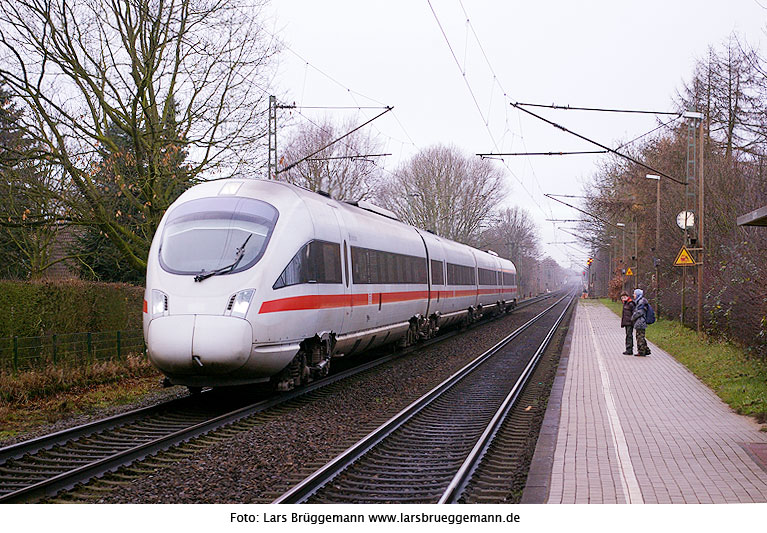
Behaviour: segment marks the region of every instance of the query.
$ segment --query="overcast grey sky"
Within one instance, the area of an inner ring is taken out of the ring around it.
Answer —
[[[696,58],[703,57],[709,45],[719,45],[734,31],[754,46],[764,42],[767,12],[756,0],[712,1],[548,1],[430,0],[393,0],[381,1],[337,0],[273,0],[271,27],[288,45],[281,57],[275,88],[284,100],[307,106],[394,106],[394,111],[373,123],[371,131],[392,155],[379,163],[392,172],[417,150],[436,143],[454,144],[468,154],[504,151],[550,151],[598,149],[510,108],[509,101],[579,106],[671,110],[675,93],[691,75]],[[570,235],[556,230],[545,218],[577,218],[577,212],[543,197],[543,193],[578,194],[594,172],[600,156],[506,158],[510,192],[507,204],[525,207],[538,223],[545,252],[567,267],[572,257],[585,258],[567,246],[546,243],[572,240]],[[657,124],[652,116],[583,113],[572,111],[545,111],[542,115],[612,147],[652,129]],[[380,111],[332,111],[339,120],[351,115],[360,124]],[[325,112],[304,110],[312,119]]]

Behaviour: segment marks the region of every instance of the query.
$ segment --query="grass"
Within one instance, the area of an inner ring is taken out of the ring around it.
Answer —
[[[697,332],[683,326],[678,322],[659,318],[654,324],[647,327],[647,338],[682,363],[717,394],[720,398],[738,413],[754,416],[759,423],[767,423],[767,360],[747,354],[744,349],[731,343],[723,342],[707,336],[702,339],[698,337]],[[598,300],[620,316],[622,311],[622,304],[608,299]]]
[[[16,374],[0,373],[0,439],[6,439],[31,430],[40,425],[49,424],[70,416],[92,412],[98,409],[134,402],[149,392],[158,389],[159,375],[141,354],[119,362],[107,361],[88,366],[49,368],[42,370],[23,372]]]

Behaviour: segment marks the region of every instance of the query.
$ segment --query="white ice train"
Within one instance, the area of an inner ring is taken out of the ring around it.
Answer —
[[[358,354],[375,346],[395,342],[406,345],[434,335],[438,329],[456,321],[471,320],[485,313],[507,311],[515,306],[517,294],[515,265],[491,252],[483,252],[400,222],[392,213],[361,201],[354,205],[281,182],[231,179],[200,184],[186,191],[170,206],[158,227],[148,258],[143,325],[150,361],[174,384],[186,385],[192,390],[204,386],[227,386],[270,381],[283,391],[327,373],[331,358]]]

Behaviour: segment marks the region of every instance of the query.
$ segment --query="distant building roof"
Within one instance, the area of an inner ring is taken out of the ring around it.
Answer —
[[[767,206],[765,206],[760,208],[737,218],[737,224],[740,226],[767,226]]]

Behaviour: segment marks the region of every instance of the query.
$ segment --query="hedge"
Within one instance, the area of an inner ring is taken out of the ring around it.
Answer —
[[[97,332],[140,329],[142,324],[143,288],[125,284],[78,281],[33,282],[5,281],[0,280],[0,307],[4,316],[0,323],[0,338],[16,336],[27,337],[84,332]]]

